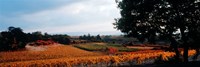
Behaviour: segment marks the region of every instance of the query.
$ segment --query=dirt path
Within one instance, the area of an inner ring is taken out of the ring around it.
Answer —
[[[32,51],[43,51],[47,49],[47,47],[43,46],[33,46],[27,45],[26,48],[27,50]]]

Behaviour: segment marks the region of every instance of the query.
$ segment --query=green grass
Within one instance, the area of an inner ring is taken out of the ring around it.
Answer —
[[[73,46],[75,47],[86,50],[91,51],[105,51],[107,47],[108,48],[111,47],[116,48],[121,52],[127,52],[136,51],[139,49],[132,48],[128,48],[121,46],[123,45],[117,44],[108,44],[102,45],[96,44],[90,43],[92,44],[88,43],[90,44],[80,44]]]
[[[82,44],[80,45],[75,45],[75,47],[86,50],[91,51],[97,51],[101,50],[106,49],[106,46],[102,45],[94,44]]]
[[[109,43],[108,45],[107,43],[107,46],[114,47],[124,47],[122,45],[118,44],[113,44]]]
[[[112,47],[116,48],[120,51],[122,52],[126,52],[137,51],[139,49],[131,48],[124,47],[120,44],[107,44],[108,47]]]

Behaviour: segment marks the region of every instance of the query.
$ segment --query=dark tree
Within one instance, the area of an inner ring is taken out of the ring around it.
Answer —
[[[155,36],[159,36],[167,38],[171,43],[171,48],[172,46],[175,51],[177,60],[179,57],[179,53],[178,49],[179,45],[184,48],[184,61],[187,62],[188,60],[188,50],[190,46],[191,48],[192,43],[196,43],[200,41],[199,40],[194,38],[199,36],[200,34],[199,27],[200,29],[200,12],[199,8],[200,4],[199,0],[121,0],[117,0],[118,8],[120,9],[121,17],[122,18],[114,19],[117,21],[114,24],[118,30],[119,30],[127,35],[131,37],[136,37],[143,42],[145,38],[146,39],[151,43],[155,43]],[[178,35],[180,38],[180,40],[178,40],[174,37]],[[188,41],[191,40],[193,41]]]
[[[90,34],[87,35],[79,36],[79,39],[84,40],[90,41],[93,42],[99,42],[103,40],[101,38],[100,35],[95,36],[91,36]]]
[[[25,46],[27,42],[27,36],[26,35],[21,28],[9,27],[9,31],[7,32],[11,32],[12,35],[14,39],[13,38],[14,44],[15,42],[18,46],[16,47],[21,48],[25,48]]]
[[[70,44],[70,42],[71,42],[69,38],[71,38],[67,35],[52,35],[52,37],[51,38],[55,41],[62,44]]]
[[[38,31],[35,32],[33,32],[32,35],[33,41],[40,40],[42,40],[42,35],[43,37],[42,32]]]
[[[101,41],[102,40],[100,35],[97,35],[96,38],[97,41]]]
[[[14,50],[18,49],[25,48],[27,41],[27,37],[25,33],[23,32],[21,28],[10,27],[9,26],[8,31],[1,32],[0,41],[1,39],[0,44],[0,50]]]

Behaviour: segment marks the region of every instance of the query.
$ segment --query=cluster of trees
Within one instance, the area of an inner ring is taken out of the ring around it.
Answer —
[[[38,32],[28,33],[24,33],[22,29],[18,27],[9,27],[7,31],[4,31],[0,32],[0,51],[15,50],[25,48],[26,44],[30,42],[34,42],[38,40],[52,40],[59,43],[64,44],[68,44],[70,43],[70,39],[68,38],[71,38],[67,35],[50,35],[46,33],[44,35],[40,32],[36,31]]]
[[[58,43],[65,44],[70,44],[70,36],[69,36],[65,34],[61,34],[51,35],[47,33],[41,34],[43,33],[39,31],[35,31],[37,32],[29,33],[27,34],[29,42],[34,42],[38,40],[47,40],[45,41],[50,40],[52,40]]]
[[[93,42],[98,42],[102,41],[102,39],[100,35],[95,36],[91,36],[90,34],[87,35],[79,36],[79,39],[84,40],[90,41]]]
[[[6,31],[0,32],[0,48],[1,52],[3,50],[14,50],[22,48],[24,48],[26,44],[28,41],[27,42],[27,37],[26,33],[23,32],[21,28],[10,27],[9,26],[8,31]]]
[[[134,42],[134,44],[138,43],[138,40],[135,38],[128,37],[124,37],[123,35],[116,36],[106,35],[107,36],[102,36],[102,41],[104,42],[111,43],[124,44],[133,43],[131,44],[132,46]]]
[[[117,18],[115,24],[114,22],[115,28],[116,28],[130,37],[135,37],[139,39],[140,41],[144,41],[146,39],[151,43],[155,43],[155,37],[158,36],[162,37],[170,41],[171,42],[171,46],[176,53],[176,59],[179,59],[180,53],[178,50],[179,46],[184,48],[184,61],[188,63],[188,49],[191,48],[196,48],[198,52],[199,51],[200,43],[200,10],[199,8],[200,4],[199,0],[116,0],[119,10],[120,8],[121,18]]]

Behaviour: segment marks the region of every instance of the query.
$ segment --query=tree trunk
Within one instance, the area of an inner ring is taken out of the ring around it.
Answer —
[[[179,56],[180,58],[180,53],[178,49],[178,44],[179,44],[173,37],[169,36],[171,43],[170,45],[174,50],[176,54],[175,57],[176,61],[179,61],[180,60]]]
[[[189,47],[185,46],[184,47],[184,51],[183,56],[184,58],[184,62],[188,62],[188,51]]]
[[[184,58],[184,62],[188,62],[188,51],[189,47],[187,41],[186,36],[184,31],[186,30],[185,27],[181,27],[180,30],[181,34],[181,38],[183,41],[183,45],[182,43],[184,50],[183,56]]]
[[[174,49],[176,54],[175,59],[178,61],[181,59],[179,58],[180,56],[180,51],[179,53],[178,48],[175,47]]]

